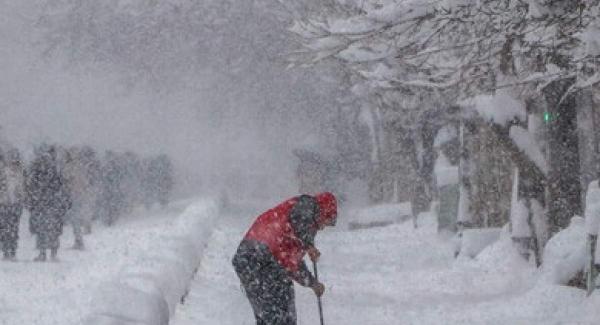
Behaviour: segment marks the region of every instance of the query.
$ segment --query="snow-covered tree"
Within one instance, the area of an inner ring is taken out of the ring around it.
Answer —
[[[566,226],[571,215],[581,210],[577,162],[577,138],[574,132],[576,93],[598,82],[598,34],[600,1],[570,1],[518,0],[488,1],[462,0],[408,1],[383,0],[363,1],[327,1],[327,9],[323,13],[309,12],[296,21],[291,29],[300,36],[303,47],[292,59],[296,64],[307,64],[329,58],[342,62],[346,68],[364,78],[374,93],[393,92],[403,98],[397,102],[416,101],[419,108],[427,105],[433,95],[438,96],[445,107],[469,98],[484,94],[493,94],[502,89],[508,89],[512,96],[523,101],[542,100],[542,110],[550,117],[562,116],[548,127],[550,196],[549,217],[552,233]],[[536,184],[544,183],[544,172],[534,164],[518,160],[521,165],[522,179],[530,179]],[[396,104],[392,110],[401,111],[406,105]],[[539,197],[541,193],[537,190],[527,195]],[[525,160],[536,161],[529,154]],[[517,149],[528,152],[517,144]]]

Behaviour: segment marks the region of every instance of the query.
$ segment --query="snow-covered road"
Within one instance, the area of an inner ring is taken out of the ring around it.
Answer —
[[[334,230],[318,235],[317,243],[323,254],[319,269],[320,277],[327,287],[323,300],[325,324],[386,324],[599,324],[598,314],[579,314],[583,310],[588,310],[593,302],[585,299],[582,290],[558,286],[536,285],[536,269],[521,260],[510,247],[510,240],[505,238],[486,250],[475,260],[454,260],[451,241],[438,237],[433,217],[427,217],[415,232],[411,222],[387,227],[354,231]],[[248,215],[223,217],[214,231],[200,268],[184,305],[180,305],[171,324],[179,325],[216,324],[226,325],[255,324],[250,307],[239,287],[239,282],[231,267],[230,260],[247,226],[252,222],[252,218]],[[312,291],[296,286],[296,297],[299,325],[319,324],[317,304]]]

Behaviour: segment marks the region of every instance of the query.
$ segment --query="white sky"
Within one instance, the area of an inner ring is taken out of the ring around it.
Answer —
[[[43,40],[35,26],[37,5],[32,1],[17,2],[0,0],[0,124],[2,135],[12,143],[26,149],[41,141],[59,142],[66,145],[89,144],[101,149],[132,150],[139,153],[167,152],[186,175],[189,187],[196,189],[201,182],[214,190],[214,177],[210,180],[208,174],[217,175],[219,179],[239,179],[241,175],[265,175],[270,178],[260,182],[269,184],[270,190],[284,196],[294,192],[296,186],[294,176],[295,160],[290,151],[321,128],[314,118],[315,111],[327,107],[314,107],[314,112],[306,112],[307,103],[295,105],[296,101],[315,98],[314,87],[305,79],[306,71],[284,71],[282,62],[274,62],[272,71],[255,71],[262,67],[249,61],[234,62],[230,68],[219,66],[208,66],[192,78],[186,75],[174,89],[169,89],[170,81],[158,86],[123,78],[122,66],[81,62],[66,65],[64,60],[42,59]],[[250,46],[239,45],[240,51],[256,49],[257,53],[249,54],[259,57],[264,49],[253,43],[270,42],[268,34],[256,33],[257,39],[249,39]],[[228,53],[232,57],[244,58],[248,53]],[[166,53],[175,57],[180,53]],[[222,52],[231,51],[225,47]]]

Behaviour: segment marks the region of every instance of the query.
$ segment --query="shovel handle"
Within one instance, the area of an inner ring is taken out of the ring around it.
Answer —
[[[320,322],[321,325],[324,325],[323,312],[321,298],[320,296],[317,296],[318,306],[319,310]],[[315,278],[318,283],[318,274],[317,263],[313,261],[313,269]]]

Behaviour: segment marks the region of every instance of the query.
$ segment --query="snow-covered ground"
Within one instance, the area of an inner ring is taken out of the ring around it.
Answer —
[[[23,219],[18,262],[0,262],[0,324],[98,324],[94,320],[107,321],[102,311],[107,308],[117,316],[118,324],[132,324],[121,312],[148,316],[149,321],[135,324],[164,324],[171,308],[176,310],[169,324],[181,325],[214,324],[254,324],[251,308],[240,289],[238,280],[232,269],[230,261],[240,239],[258,211],[249,208],[217,216],[216,225],[206,222],[211,231],[199,233],[196,228],[206,211],[217,213],[215,209],[204,209],[205,204],[200,201],[181,204],[162,211],[145,212],[141,209],[136,216],[128,218],[113,228],[96,227],[94,233],[86,238],[87,249],[83,251],[68,249],[73,239],[69,228],[65,229],[59,263],[36,263],[31,261],[35,254],[33,238],[27,233],[26,218]],[[323,254],[319,269],[321,279],[328,287],[323,299],[325,324],[598,324],[600,319],[600,292],[587,298],[583,290],[553,284],[552,268],[538,270],[517,255],[505,230],[498,241],[485,249],[474,259],[463,257],[454,260],[454,244],[449,238],[437,235],[433,216],[423,214],[416,231],[411,221],[382,227],[349,231],[344,223],[319,235],[316,241]],[[158,288],[164,298],[162,318],[153,316],[152,304],[137,301],[121,304],[131,291],[114,298],[118,306],[110,307],[110,294],[119,294],[108,289],[108,306],[98,306],[98,294],[108,282],[112,287],[137,290],[141,296]],[[570,228],[547,247],[553,247],[554,255],[548,255],[548,266],[575,259],[564,246],[573,247],[583,229],[583,219],[578,218]],[[311,290],[297,287],[296,294],[299,325],[319,324],[316,300]],[[190,278],[171,278],[183,268],[189,268],[183,274],[190,275],[190,264],[178,260],[190,254],[181,251],[174,256],[170,250],[175,242],[184,243],[185,249],[198,249],[194,263],[201,261],[183,304],[178,304],[182,286],[188,286]],[[196,247],[203,242],[209,243],[204,249]],[[185,237],[194,238],[187,246]]]
[[[150,249],[162,246],[170,236],[181,235],[181,216],[191,202],[179,202],[166,209],[159,209],[148,211],[141,209],[124,218],[113,228],[98,226],[93,229],[93,233],[85,237],[86,250],[82,251],[70,249],[73,243],[72,231],[70,227],[65,227],[59,252],[59,262],[38,263],[31,261],[37,254],[34,237],[28,233],[27,216],[22,218],[17,262],[0,261],[0,324],[47,324],[86,324],[85,320],[94,309],[92,303],[97,292],[108,282],[118,277],[125,270],[131,269],[132,265],[139,265],[145,257],[153,254]]]
[[[319,269],[320,276],[327,288],[323,301],[325,324],[570,324],[600,324],[600,295],[595,295],[587,299],[583,290],[551,284],[541,280],[540,271],[519,258],[505,231],[496,243],[482,251],[476,259],[463,258],[453,259],[453,242],[436,234],[436,225],[432,216],[427,216],[420,222],[421,228],[414,230],[411,222],[384,227],[349,231],[342,229],[326,231],[318,236],[317,243],[323,254]],[[252,221],[252,216],[236,216],[223,217],[212,235],[203,260],[184,305],[180,305],[171,324],[180,325],[205,324],[255,324],[250,307],[239,287],[239,282],[231,267],[230,260],[246,228]],[[319,324],[317,304],[312,291],[296,286],[296,297],[299,325]]]

